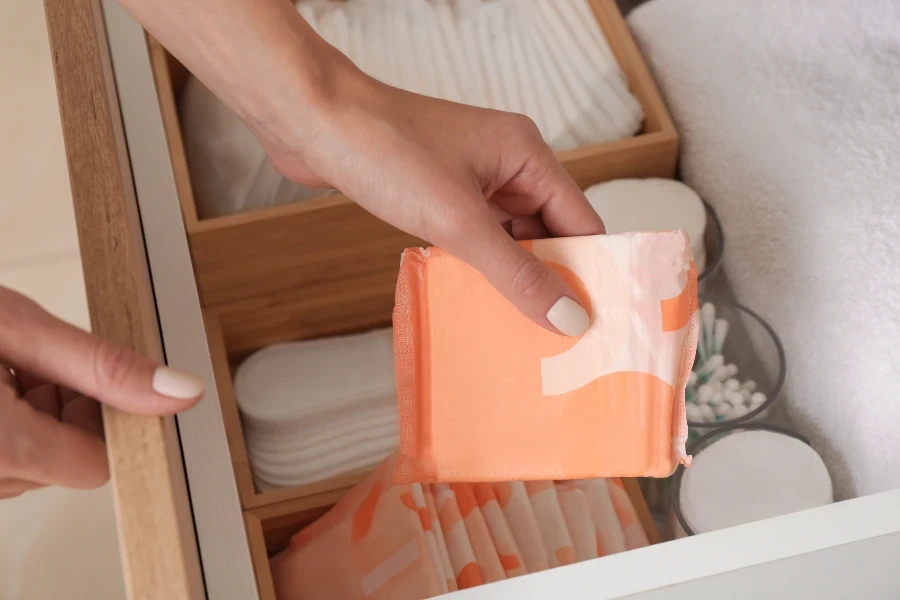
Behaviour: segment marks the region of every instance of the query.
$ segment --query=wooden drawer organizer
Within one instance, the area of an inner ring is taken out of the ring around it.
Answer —
[[[348,198],[340,195],[211,219],[198,219],[177,111],[177,98],[188,72],[158,43],[150,38],[151,59],[201,300],[233,466],[263,599],[274,598],[266,556],[282,548],[291,534],[333,505],[347,489],[360,481],[361,477],[341,477],[313,485],[266,491],[255,488],[232,384],[233,368],[250,353],[272,343],[352,332],[390,325],[395,283],[401,250],[423,242],[376,219]],[[602,181],[625,177],[674,177],[678,150],[678,136],[648,70],[613,0],[591,0],[591,5],[630,84],[646,113],[643,131],[633,138],[561,152],[557,158],[582,188]],[[652,541],[658,538],[636,482],[628,481],[628,489]]]

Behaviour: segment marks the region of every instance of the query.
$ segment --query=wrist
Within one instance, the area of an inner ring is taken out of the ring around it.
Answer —
[[[277,94],[266,101],[264,109],[248,120],[270,156],[288,157],[301,162],[323,174],[332,170],[335,158],[346,154],[356,138],[367,131],[373,113],[378,113],[385,103],[387,87],[364,73],[339,51],[323,42],[325,47],[302,53],[298,63],[291,71],[292,75],[279,83]]]
[[[299,49],[295,48],[286,64],[275,71],[282,75],[256,95],[243,118],[263,141],[279,152],[293,154],[304,153],[330,132],[337,115],[358,97],[358,90],[365,87],[368,77],[340,52],[319,38],[312,40],[304,40]]]

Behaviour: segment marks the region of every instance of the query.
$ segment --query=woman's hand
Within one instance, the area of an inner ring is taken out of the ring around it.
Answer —
[[[198,401],[203,392],[202,382],[192,376],[170,369],[60,321],[20,294],[0,287],[0,499],[14,497],[32,489],[50,485],[87,489],[103,485],[109,478],[100,407],[93,398],[126,411],[145,415],[166,415],[187,409]]]
[[[336,187],[381,219],[442,248],[478,269],[527,316],[544,326],[572,336],[583,333],[590,320],[574,300],[574,294],[554,272],[513,240],[604,233],[604,224],[557,161],[532,121],[525,116],[476,108],[409,93],[374,81],[348,63],[334,70],[334,89],[328,100],[315,110],[319,116],[313,126],[293,127],[287,122],[276,125],[252,125],[274,165],[286,176],[302,184]]]
[[[137,19],[250,126],[281,173],[302,184],[336,187],[383,220],[439,246],[477,268],[524,313],[543,326],[572,336],[585,332],[590,318],[577,303],[573,291],[550,269],[512,239],[598,234],[604,232],[603,223],[554,157],[532,122],[528,118],[424,97],[384,85],[360,72],[346,57],[322,40],[305,22],[290,2],[277,0],[120,0]]]

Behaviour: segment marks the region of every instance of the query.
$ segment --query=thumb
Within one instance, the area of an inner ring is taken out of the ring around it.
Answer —
[[[575,293],[552,269],[510,237],[500,224],[491,218],[480,219],[479,231],[465,237],[465,242],[455,247],[453,243],[445,249],[479,270],[497,290],[513,303],[521,312],[546,329],[569,336],[582,335],[590,326],[590,317],[576,299]]]
[[[102,403],[136,414],[155,415],[172,414],[189,408],[200,399],[204,388],[202,381],[192,375],[168,368],[121,346],[102,339],[55,318],[29,299],[0,286],[0,362],[96,399]]]

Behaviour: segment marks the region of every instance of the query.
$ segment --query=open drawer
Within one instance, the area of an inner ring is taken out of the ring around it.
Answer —
[[[333,481],[319,489],[285,490],[270,496],[256,489],[241,458],[240,426],[233,402],[228,399],[229,365],[257,347],[276,341],[362,329],[388,323],[398,251],[412,240],[384,229],[375,244],[377,259],[369,298],[352,297],[339,311],[315,312],[320,294],[341,295],[341,280],[363,276],[359,271],[344,272],[337,278],[279,280],[277,274],[240,270],[241,281],[229,281],[237,273],[215,257],[241,228],[294,227],[310,213],[325,210],[338,223],[368,219],[348,199],[332,199],[318,206],[293,206],[224,218],[237,228],[191,221],[188,172],[179,154],[170,71],[161,48],[148,43],[141,29],[111,0],[45,0],[93,327],[100,334],[205,377],[210,393],[196,408],[175,419],[136,418],[107,410],[106,423],[127,586],[130,598],[272,599],[271,581],[266,579],[266,555],[284,545],[286,536],[325,510],[354,481]],[[462,598],[544,598],[563,591],[567,597],[616,598],[641,593],[648,598],[677,598],[693,592],[704,597],[725,589],[741,597],[804,597],[804,592],[825,598],[872,597],[898,589],[893,567],[900,538],[900,493],[870,497],[700,537],[687,539],[470,590]],[[571,167],[583,184],[613,176],[674,174],[674,155],[654,171],[586,175]],[[278,245],[288,237],[260,236],[259,231],[247,237]],[[234,292],[262,284],[264,294]],[[316,293],[292,289],[310,280]],[[677,148],[677,137],[669,130],[663,141]],[[657,121],[664,130],[671,125],[667,117]],[[614,8],[610,0],[598,0],[597,5]]]

